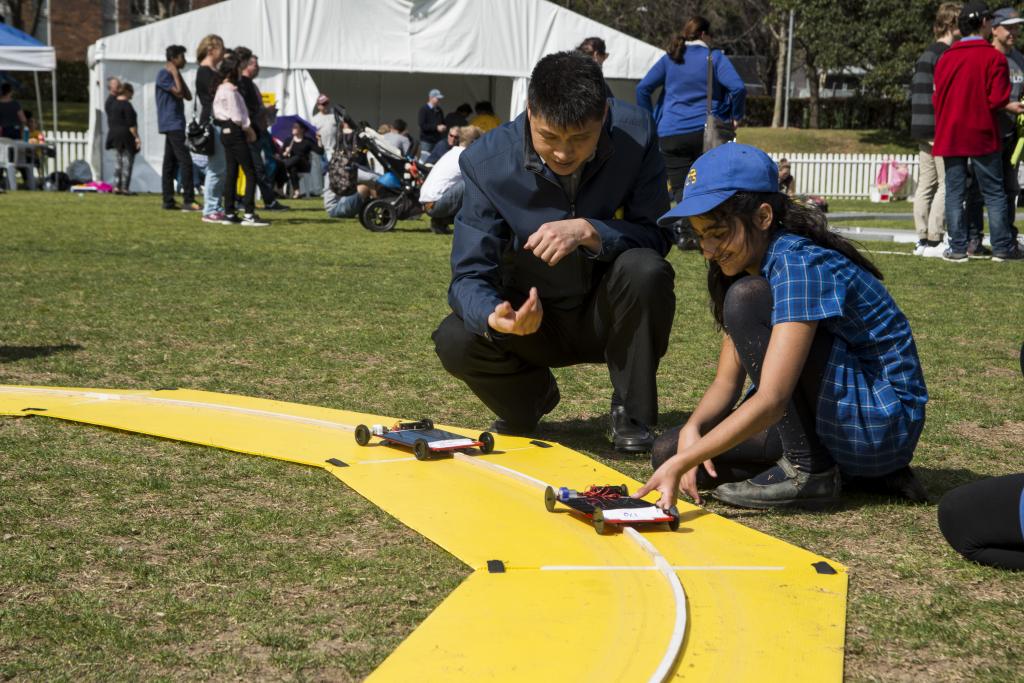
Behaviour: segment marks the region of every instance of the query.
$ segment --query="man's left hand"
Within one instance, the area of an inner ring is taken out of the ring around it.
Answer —
[[[581,246],[595,253],[600,251],[602,244],[600,236],[590,222],[581,218],[576,218],[545,223],[527,239],[524,247],[547,264],[553,266]]]

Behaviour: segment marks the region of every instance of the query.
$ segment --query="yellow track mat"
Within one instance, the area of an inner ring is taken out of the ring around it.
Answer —
[[[371,680],[548,680],[552,678],[595,681],[716,680],[842,680],[847,574],[839,564],[685,503],[678,533],[657,526],[600,536],[570,513],[547,513],[541,491],[545,483],[581,488],[591,484],[640,484],[577,452],[556,444],[496,435],[495,453],[420,462],[410,452],[376,443],[359,448],[351,434],[357,424],[392,424],[396,419],[297,404],[191,390],[130,391],[95,389],[0,386],[0,415],[36,415],[104,426],[324,468],[356,491],[476,569],[371,676]],[[480,431],[443,427],[473,437]]]

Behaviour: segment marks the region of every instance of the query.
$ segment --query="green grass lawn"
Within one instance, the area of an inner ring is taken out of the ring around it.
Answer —
[[[903,135],[884,130],[857,130],[781,128],[759,127],[741,127],[737,130],[737,141],[756,146],[770,153],[865,153],[900,154],[917,153],[917,144],[907,135]]]
[[[288,679],[357,680],[369,674],[469,572],[457,560],[371,505],[323,471],[190,445],[35,417],[0,419],[0,680]],[[19,193],[0,194],[0,285],[4,304],[0,327],[0,383],[122,388],[187,387],[482,427],[492,418],[470,393],[445,374],[434,356],[429,334],[445,314],[451,238],[428,233],[425,222],[403,223],[391,234],[370,234],[353,221],[328,220],[314,200],[297,202],[267,230],[203,225],[196,216],[162,212],[156,196],[128,198]],[[1018,680],[1024,667],[1024,577],[968,564],[948,549],[937,530],[934,504],[917,506],[855,496],[832,514],[743,512],[712,503],[711,510],[849,565],[851,578],[846,651],[846,675],[853,680]],[[1024,404],[1017,355],[1024,333],[1024,266],[983,261],[955,264],[901,255],[874,255],[915,331],[931,396],[928,421],[914,464],[933,496],[982,476],[1024,471]],[[663,428],[692,408],[713,374],[718,339],[707,310],[704,263],[696,253],[673,252],[679,311],[659,380]],[[642,458],[616,459],[607,442],[608,377],[604,367],[585,366],[557,371],[564,398],[542,433],[641,480],[650,473]],[[867,248],[908,252],[911,245],[867,244]]]

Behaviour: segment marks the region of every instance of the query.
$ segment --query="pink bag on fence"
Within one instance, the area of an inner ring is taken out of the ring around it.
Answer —
[[[906,164],[901,163],[893,159],[889,159],[882,162],[876,175],[876,185],[880,192],[887,192],[891,195],[896,195],[903,187],[906,183],[909,177],[909,170]]]

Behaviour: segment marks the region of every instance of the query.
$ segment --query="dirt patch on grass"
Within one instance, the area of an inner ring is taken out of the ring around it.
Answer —
[[[1000,425],[989,427],[984,427],[973,421],[962,421],[954,424],[952,428],[953,432],[970,440],[977,445],[989,448],[1018,449],[1024,445],[1024,422],[1007,421]]]

